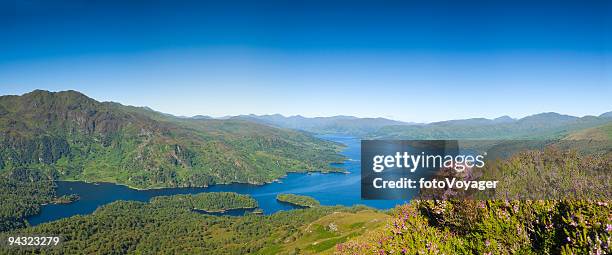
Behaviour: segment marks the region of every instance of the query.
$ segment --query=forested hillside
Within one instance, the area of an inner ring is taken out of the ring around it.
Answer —
[[[281,212],[266,216],[252,214],[240,217],[214,216],[194,212],[188,207],[176,206],[176,204],[159,201],[148,203],[119,201],[102,207],[90,215],[72,217],[29,228],[18,230],[21,235],[30,235],[42,233],[52,236],[61,236],[63,240],[60,246],[42,248],[38,251],[16,247],[0,246],[0,254],[28,254],[38,252],[45,254],[144,254],[244,254],[255,253],[263,249],[268,249],[298,239],[303,234],[300,229],[323,216],[339,212],[355,212],[368,209],[361,207],[322,207]],[[5,237],[15,233],[7,232],[0,235],[5,241]],[[222,201],[225,195],[215,196]]]
[[[17,169],[13,169],[0,173],[0,232],[27,226],[25,218],[39,213],[41,205],[53,202],[56,198],[55,185],[50,177],[36,170]]]
[[[258,184],[271,181],[284,175],[289,171],[333,171],[338,169],[330,168],[329,163],[341,161],[342,157],[337,154],[342,145],[321,140],[301,132],[275,128],[240,120],[199,120],[178,118],[143,108],[126,106],[116,103],[98,102],[76,91],[52,92],[38,90],[19,96],[0,96],[0,171],[25,167],[43,170],[48,174],[61,179],[116,182],[138,188],[190,186],[205,186],[217,183],[241,182]]]

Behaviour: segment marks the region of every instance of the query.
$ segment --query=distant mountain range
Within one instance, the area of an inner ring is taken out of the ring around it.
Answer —
[[[495,119],[472,119],[437,122],[424,125],[402,125],[386,126],[381,128],[374,132],[368,134],[366,137],[373,139],[560,139],[575,131],[598,126],[612,122],[612,118],[609,113],[605,113],[599,116],[593,116],[577,117],[550,112],[537,114],[518,119],[512,119],[506,116]]]
[[[355,136],[374,139],[496,139],[527,138],[559,138],[573,131],[598,126],[612,121],[612,111],[596,116],[577,117],[550,112],[537,114],[518,119],[514,119],[508,116],[504,116],[493,119],[479,118],[443,121],[426,124],[410,122],[405,122],[382,118],[361,118],[350,116],[319,117],[309,118],[301,116],[292,116],[286,117],[280,114],[268,115],[244,115],[224,117],[224,119],[244,120],[277,127],[301,130],[319,134],[335,134]],[[200,119],[204,118],[211,119],[207,116],[197,116],[192,118]]]
[[[376,131],[385,126],[400,125],[413,125],[416,123],[410,123],[381,118],[359,118],[351,116],[318,117],[310,118],[299,116],[292,116],[288,117],[278,114],[272,115],[242,115],[231,117],[229,119],[238,119],[251,121],[273,126],[285,128],[302,130],[319,134],[340,134],[360,136]]]
[[[219,183],[241,182],[246,183],[261,183],[273,181],[290,171],[331,170],[329,163],[341,161],[343,157],[337,154],[341,145],[316,138],[304,132],[277,128],[237,119],[221,120],[182,118],[157,112],[145,107],[133,107],[110,102],[98,102],[76,91],[52,92],[38,90],[19,96],[0,96],[0,171],[23,168],[34,168],[43,170],[59,179],[114,182],[140,188],[188,186],[204,186]]]

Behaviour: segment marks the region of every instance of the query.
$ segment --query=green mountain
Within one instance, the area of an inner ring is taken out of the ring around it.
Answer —
[[[383,127],[378,130],[367,135],[369,139],[560,139],[575,131],[583,129],[597,126],[612,122],[612,118],[607,117],[603,115],[599,117],[593,116],[577,117],[550,112],[538,114],[515,120],[506,116],[491,120],[481,118],[477,119],[455,120],[432,123],[424,125],[401,125],[387,126]]]
[[[301,130],[319,134],[338,134],[360,136],[373,132],[385,126],[398,125],[409,125],[415,123],[410,123],[381,118],[361,118],[350,116],[317,117],[311,118],[300,116],[292,116],[286,117],[280,114],[268,115],[254,115],[243,115],[231,117],[231,119],[239,119],[252,121],[264,124],[283,128],[287,128]]]
[[[19,96],[0,96],[0,171],[25,167],[43,170],[56,178],[68,180],[108,181],[140,188],[191,186],[205,186],[213,184],[236,182],[259,184],[272,181],[291,171],[336,171],[328,164],[344,159],[337,153],[341,145],[321,140],[302,132],[276,128],[242,120],[221,120],[181,118],[156,112],[148,108],[127,106],[110,102],[98,102],[76,91],[52,92],[38,90]]]

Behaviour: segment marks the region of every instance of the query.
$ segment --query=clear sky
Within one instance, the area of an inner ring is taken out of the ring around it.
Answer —
[[[275,114],[313,116],[351,115],[363,117],[384,117],[407,121],[424,122],[475,117],[522,116],[551,111],[579,116],[595,115],[612,110],[612,1],[494,1],[335,1],[331,0],[239,1],[35,1],[0,1],[0,95],[25,93],[34,89],[59,90],[78,90],[98,100],[148,107],[167,113],[189,116],[198,114],[216,116],[244,114]]]

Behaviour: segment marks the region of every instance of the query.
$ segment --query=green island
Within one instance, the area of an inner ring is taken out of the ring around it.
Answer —
[[[187,208],[208,212],[222,212],[235,209],[252,209],[258,206],[257,201],[248,195],[244,195],[231,192],[211,192],[209,193],[202,193],[191,195],[189,194],[185,195],[163,196],[155,197],[150,201],[151,205],[156,206],[168,207]]]
[[[65,195],[52,199],[50,203],[55,204],[68,204],[76,201],[80,199],[80,197],[76,194],[72,194],[68,195]]]
[[[295,205],[302,207],[315,207],[320,206],[320,202],[315,199],[311,197],[307,196],[291,194],[279,194],[275,197],[278,201]]]

